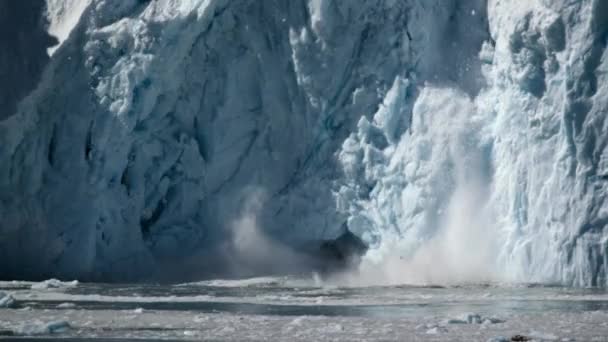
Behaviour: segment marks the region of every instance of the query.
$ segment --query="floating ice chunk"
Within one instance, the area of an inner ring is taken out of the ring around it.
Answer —
[[[137,314],[142,314],[144,311],[144,309],[142,308],[136,308],[133,312]]]
[[[529,337],[536,340],[550,341],[554,341],[559,339],[559,337],[549,333],[534,331],[533,331],[529,333]]]
[[[487,318],[483,318],[482,323],[483,324],[493,324],[504,323],[505,321],[501,319],[495,318],[491,318],[485,317]]]
[[[468,322],[466,320],[458,319],[449,319],[444,322],[447,324],[467,324]]]
[[[482,319],[480,315],[479,314],[469,313],[465,315],[465,316],[467,323],[472,324],[480,324],[482,321]]]
[[[340,324],[336,323],[331,323],[333,324],[328,324],[326,328],[323,329],[324,332],[329,333],[339,333],[344,331],[344,327]]]
[[[9,294],[3,293],[5,292],[0,292],[0,308],[13,308],[16,302],[13,296]]]
[[[497,336],[499,337],[494,337],[487,340],[487,342],[507,342],[511,341],[511,340],[503,336]]]
[[[484,317],[478,314],[472,313],[468,313],[458,318],[448,319],[445,322],[445,324],[485,324],[483,325],[491,324],[504,323],[505,321],[497,318],[491,317]]]
[[[447,328],[440,326],[436,326],[436,327],[429,329],[426,332],[426,334],[436,335],[437,334],[446,333],[448,332]]]
[[[299,326],[303,324],[303,323],[306,319],[306,317],[302,316],[296,318],[289,323],[289,325],[294,325]]]
[[[34,284],[33,284],[30,289],[37,290],[47,289],[54,288],[58,288],[75,287],[80,283],[76,280],[68,282],[63,282],[59,280],[55,279],[50,279]]]
[[[197,335],[197,332],[195,331],[190,330],[186,330],[185,332],[184,330],[184,336],[188,337],[192,337]]]
[[[74,308],[77,306],[73,303],[71,303],[65,302],[67,303],[62,303],[58,305],[57,306],[58,309],[69,309]]]
[[[234,334],[236,331],[237,330],[233,327],[229,326],[222,327],[219,331],[220,334]]]
[[[32,323],[27,323],[19,327],[14,331],[15,335],[22,335],[27,336],[52,334],[65,332],[71,328],[70,324],[66,321],[60,320],[62,321],[54,321],[45,323],[40,321],[30,322]]]
[[[52,322],[48,323],[46,327],[49,333],[61,333],[66,331],[70,329],[70,324],[66,321],[54,321],[56,322]]]
[[[209,321],[209,317],[205,316],[196,316],[193,320],[194,322],[199,324],[202,323]]]
[[[20,326],[16,328],[13,332],[16,335],[32,336],[33,335],[43,335],[48,333],[48,330],[46,329],[46,325],[40,322],[35,322],[31,323],[27,323]]]

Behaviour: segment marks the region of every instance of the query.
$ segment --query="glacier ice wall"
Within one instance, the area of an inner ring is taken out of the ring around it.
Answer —
[[[488,15],[491,38],[484,42],[479,52],[482,73],[487,84],[476,96],[466,96],[459,87],[424,85],[410,112],[411,123],[407,131],[396,141],[387,140],[386,120],[403,108],[403,81],[396,82],[388,93],[383,106],[371,119],[361,119],[357,130],[344,143],[339,156],[348,179],[338,193],[342,209],[350,213],[350,225],[380,247],[374,251],[372,265],[389,260],[406,258],[407,262],[394,262],[386,271],[389,281],[495,280],[552,282],[588,286],[605,286],[608,263],[606,186],[607,152],[606,115],[607,111],[606,80],[608,25],[608,9],[602,1],[488,1]]]
[[[608,208],[605,202],[608,167],[605,132],[608,11],[603,1],[395,0],[357,1],[93,0],[89,2],[48,0],[49,29],[60,41],[34,91],[0,118],[0,263],[3,277],[43,277],[49,275],[87,279],[138,279],[146,277],[220,274],[226,272],[235,222],[239,225],[255,194],[255,222],[274,242],[290,246],[338,236],[342,221],[373,246],[365,263],[373,265],[395,259],[397,267],[385,275],[389,281],[489,280],[558,282],[579,285],[606,285]]]
[[[57,39],[58,43],[48,49],[48,54],[52,55],[69,36],[71,32],[78,23],[84,11],[89,5],[92,2],[89,0],[46,0],[46,17],[48,22],[48,33]]]
[[[502,250],[503,262],[511,266],[516,277],[537,280],[549,280],[579,285],[607,285],[608,256],[607,233],[608,205],[606,201],[608,142],[606,115],[608,106],[606,70],[608,66],[608,3],[601,1],[540,1],[531,3],[528,12],[512,18],[502,18],[491,24],[497,40],[494,69],[489,73],[494,85],[486,95],[478,100],[481,109],[495,116],[493,121],[495,175],[492,199],[497,212],[496,219],[508,241]],[[503,3],[498,3],[491,9],[494,13],[518,8],[505,8]]]

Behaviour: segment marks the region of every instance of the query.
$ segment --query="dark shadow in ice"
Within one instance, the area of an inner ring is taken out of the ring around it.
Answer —
[[[0,52],[0,81],[0,121],[14,114],[19,101],[35,88],[45,67],[50,59],[46,49],[57,44],[57,39],[47,33],[47,23],[44,15],[45,5],[45,0],[30,0],[26,1],[0,1]]]

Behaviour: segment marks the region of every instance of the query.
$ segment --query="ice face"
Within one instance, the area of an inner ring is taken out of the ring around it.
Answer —
[[[492,39],[484,42],[479,55],[486,85],[476,97],[459,93],[460,87],[437,87],[426,83],[413,103],[411,125],[399,140],[391,142],[384,126],[386,111],[394,113],[404,108],[403,100],[395,110],[394,100],[401,91],[401,83],[396,83],[386,96],[384,105],[370,121],[362,119],[357,130],[343,145],[340,156],[347,180],[340,190],[339,195],[353,227],[379,246],[372,255],[372,264],[387,265],[386,259],[405,258],[408,262],[398,262],[385,271],[389,281],[503,280],[553,282],[580,285],[606,286],[607,249],[606,226],[606,109],[605,87],[607,14],[604,4],[581,1],[570,7],[563,2],[527,2],[525,6],[511,2],[489,1],[488,15]]]
[[[542,281],[581,285],[606,285],[608,207],[605,201],[608,173],[606,125],[606,6],[596,1],[481,1],[240,1],[206,0],[172,1],[48,0],[49,29],[60,41],[36,89],[0,122],[0,268],[6,277],[58,277],[88,279],[140,279],[144,277],[206,275],[228,272],[238,235],[233,228],[249,221],[262,236],[257,240],[288,246],[340,236],[342,223],[372,246],[363,266],[386,265],[381,279],[398,282],[487,280]],[[266,253],[260,265],[282,262]]]
[[[337,238],[345,216],[336,212],[331,182],[339,175],[333,156],[362,112],[373,111],[380,101],[379,93],[405,65],[408,58],[405,4],[349,4],[316,7],[312,4],[203,1],[122,1],[93,1],[57,52],[37,90],[23,102],[20,110],[2,123],[2,174],[3,250],[8,275],[28,276],[49,272],[64,277],[119,277],[146,274],[168,263],[173,271],[177,260],[196,254],[190,267],[203,273],[224,269],[222,250],[235,222],[240,222],[253,195],[258,201],[255,222],[274,239],[294,244],[304,241]],[[308,23],[311,10],[323,22]],[[28,239],[26,249],[13,242]],[[449,16],[449,12],[437,7],[438,15]]]
[[[89,0],[47,0],[46,3],[47,15],[47,19],[49,23],[48,31],[50,34],[58,39],[58,44],[48,49],[49,55],[52,55],[69,36],[69,35],[78,23],[84,11],[89,5],[92,2]]]

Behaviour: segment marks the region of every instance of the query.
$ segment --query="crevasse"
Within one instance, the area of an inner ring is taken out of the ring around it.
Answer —
[[[309,241],[336,238],[343,223],[372,246],[361,267],[378,271],[382,282],[519,281],[601,286],[607,285],[608,159],[606,144],[608,9],[603,1],[489,0],[442,1],[206,0],[175,1],[93,0],[84,9],[83,2],[48,0],[50,30],[60,41],[34,90],[0,121],[0,268],[6,278],[56,276],[111,280],[237,274],[243,269],[233,264],[235,226],[256,225],[262,235],[260,250],[272,244],[296,248]],[[280,270],[281,257],[269,257],[255,271]]]

